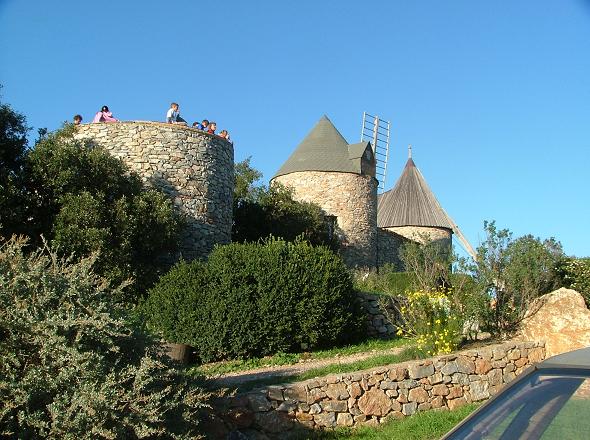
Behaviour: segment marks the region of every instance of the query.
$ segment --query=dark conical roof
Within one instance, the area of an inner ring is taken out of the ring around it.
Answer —
[[[430,189],[423,176],[410,156],[403,171],[394,188],[378,196],[377,225],[382,228],[404,226],[444,227],[453,230],[454,223],[445,212]]]
[[[348,143],[328,118],[325,114],[317,123],[278,171],[274,177],[300,171],[327,171],[361,173],[359,165],[355,166],[356,162],[350,160],[349,148]],[[364,148],[360,147],[353,150],[366,148],[367,144],[364,142]]]

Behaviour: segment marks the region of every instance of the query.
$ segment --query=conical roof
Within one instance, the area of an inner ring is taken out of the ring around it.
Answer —
[[[454,223],[445,212],[430,189],[423,176],[410,156],[402,174],[392,189],[378,196],[377,225],[381,228],[404,226],[442,227],[453,230]]]
[[[324,115],[317,123],[295,150],[274,176],[275,177],[295,172],[306,171],[326,171],[360,173],[359,166],[352,161],[349,154],[348,143],[336,128],[327,116]]]

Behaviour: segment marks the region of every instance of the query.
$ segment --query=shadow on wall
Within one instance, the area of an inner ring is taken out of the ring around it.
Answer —
[[[215,245],[229,240],[220,240],[213,200],[214,196],[211,192],[210,187],[205,178],[194,175],[187,175],[185,186],[181,188],[172,182],[160,171],[156,171],[147,180],[148,185],[157,188],[166,194],[172,201],[175,207],[182,216],[185,223],[185,227],[181,234],[180,253],[177,258],[188,260],[204,258],[212,251]]]

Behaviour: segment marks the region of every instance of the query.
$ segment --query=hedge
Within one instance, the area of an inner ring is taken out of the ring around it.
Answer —
[[[314,247],[302,240],[291,243],[276,239],[270,239],[262,243],[233,244],[217,247],[206,262],[181,262],[158,282],[141,308],[148,327],[162,333],[166,340],[192,345],[202,361],[270,355],[279,352],[297,352],[305,349],[329,347],[354,341],[362,335],[363,319],[353,291],[351,276],[341,259],[325,247]]]

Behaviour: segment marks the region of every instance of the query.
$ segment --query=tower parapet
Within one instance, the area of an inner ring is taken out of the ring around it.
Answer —
[[[101,147],[114,156],[119,158],[133,170],[138,173],[146,184],[159,188],[171,198],[178,209],[186,216],[187,226],[182,234],[181,251],[183,258],[190,260],[207,256],[216,244],[222,244],[231,242],[232,210],[232,202],[234,182],[234,156],[233,147],[231,143],[217,136],[184,126],[152,122],[127,122],[87,124],[78,126],[75,137]]]

